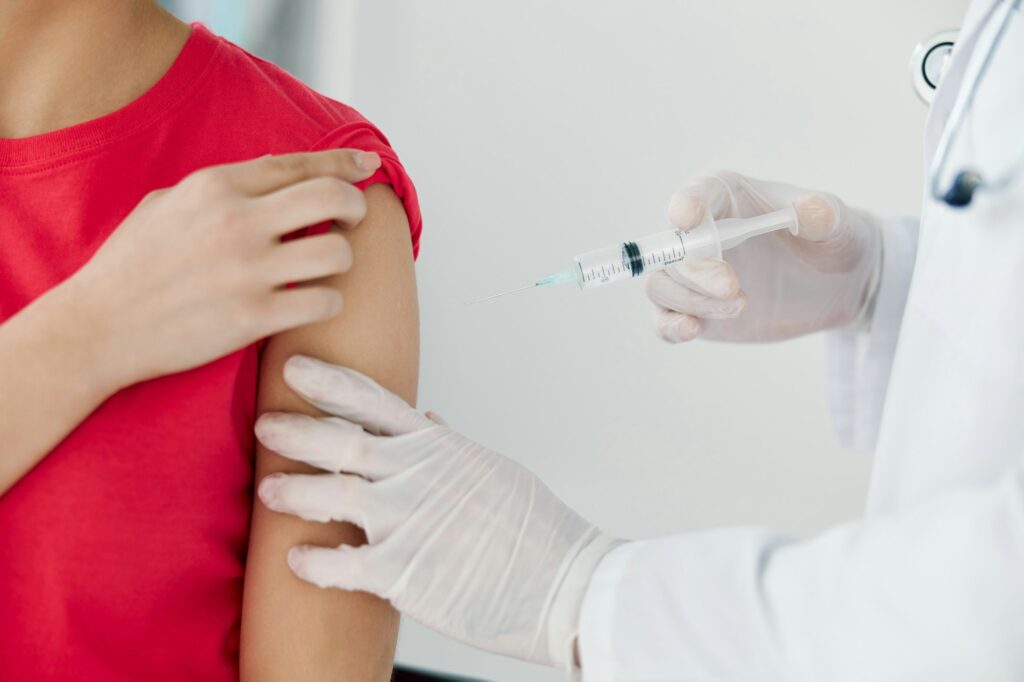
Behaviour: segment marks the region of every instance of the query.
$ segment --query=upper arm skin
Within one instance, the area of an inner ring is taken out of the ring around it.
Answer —
[[[362,531],[348,524],[317,524],[271,512],[257,501],[254,506],[244,596],[241,649],[241,679],[245,682],[256,680],[351,680],[368,681],[389,679],[398,629],[398,615],[386,602],[364,593],[322,589],[299,580],[288,567],[285,553],[294,545],[306,543],[327,546],[364,543]],[[347,233],[354,255],[352,270],[332,281],[344,294],[342,313],[330,321],[287,332],[272,339],[263,353],[257,411],[318,412],[295,395],[283,382],[282,369],[286,359],[297,352],[358,369],[414,405],[418,378],[418,311],[408,221],[403,207],[389,186],[375,184],[367,189],[368,215],[356,230]],[[308,471],[305,467],[259,447],[256,456],[256,480],[278,471]]]

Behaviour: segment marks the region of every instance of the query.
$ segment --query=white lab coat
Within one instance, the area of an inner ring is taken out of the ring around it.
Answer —
[[[925,197],[918,234],[916,223],[892,221],[885,234],[884,271],[870,332],[833,339],[834,396],[842,435],[865,442],[877,437],[876,464],[865,518],[807,541],[795,541],[771,530],[748,528],[716,530],[623,545],[601,562],[583,603],[580,644],[584,680],[881,682],[1024,681],[1024,181],[1018,179],[1008,191],[977,195],[971,208],[957,212]],[[953,152],[950,170],[973,166],[994,178],[1024,152],[1024,15],[1013,19]],[[974,0],[954,56],[931,112],[926,137],[926,169],[963,82],[970,82],[1008,1]]]

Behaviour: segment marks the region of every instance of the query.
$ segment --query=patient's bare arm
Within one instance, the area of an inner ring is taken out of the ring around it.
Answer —
[[[254,509],[244,600],[241,669],[243,680],[318,680],[386,681],[390,675],[399,618],[387,603],[364,593],[320,589],[293,576],[285,560],[288,549],[294,545],[308,543],[330,546],[363,543],[361,530],[346,524],[316,524],[273,513],[258,503]],[[389,186],[375,185],[367,189],[368,216],[358,229],[348,233],[354,255],[352,271],[331,280],[344,296],[344,311],[335,319],[282,334],[272,339],[264,353],[258,402],[259,411],[316,412],[294,394],[283,383],[282,366],[292,354],[301,353],[359,369],[410,402],[415,402],[418,371],[418,310],[408,223],[403,207]],[[257,453],[257,481],[277,471],[303,471],[303,467],[262,448]]]

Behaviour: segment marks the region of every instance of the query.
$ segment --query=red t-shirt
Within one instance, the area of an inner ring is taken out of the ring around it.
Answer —
[[[259,358],[256,344],[200,368],[136,385],[111,397],[0,500],[0,680],[237,680],[241,599],[253,486],[253,427]],[[415,252],[422,224],[414,188],[384,136],[351,108],[315,93],[289,75],[197,25],[169,72],[144,96],[106,117],[39,136],[0,142],[0,323],[82,266],[148,191],[173,185],[198,168],[278,153],[348,146],[380,153],[384,166],[369,182],[388,182],[406,204]]]

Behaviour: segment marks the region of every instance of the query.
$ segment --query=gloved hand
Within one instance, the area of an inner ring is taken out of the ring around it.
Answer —
[[[362,547],[295,547],[287,558],[296,575],[320,586],[370,592],[389,600],[397,609],[434,630],[482,649],[544,664],[569,668],[584,593],[598,561],[617,543],[570,510],[528,470],[422,414],[360,373],[309,358],[293,357],[285,365],[285,381],[308,402],[334,417],[318,419],[296,414],[269,413],[260,417],[255,430],[262,444],[282,455],[333,472],[315,475],[270,475],[259,484],[259,497],[271,509],[315,521],[347,521],[363,527],[369,544]]]
[[[836,197],[779,183],[756,180],[725,171],[714,176],[702,178],[674,194],[669,208],[670,220],[678,229],[691,229],[700,223],[706,209],[715,219],[752,217],[793,204],[798,216],[799,236],[782,231],[749,240],[724,254],[725,261],[707,257],[695,257],[649,276],[646,293],[658,307],[657,324],[659,335],[673,343],[698,337],[730,341],[766,341],[779,340],[817,331],[850,325],[864,318],[876,288],[881,262],[881,233],[878,219],[867,213],[850,209]]]

